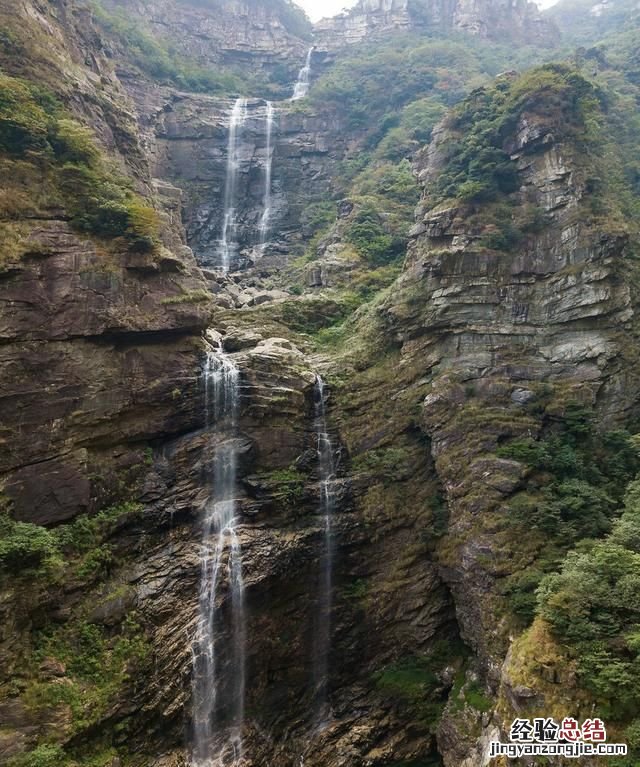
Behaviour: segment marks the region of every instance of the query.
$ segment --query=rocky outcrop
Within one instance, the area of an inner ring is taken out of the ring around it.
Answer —
[[[497,446],[512,439],[539,436],[542,412],[562,414],[564,403],[574,400],[594,408],[603,426],[625,423],[637,407],[635,365],[637,342],[634,320],[637,299],[626,276],[629,238],[609,217],[609,228],[592,223],[590,177],[594,172],[559,126],[556,113],[541,106],[545,95],[530,96],[504,146],[518,175],[509,211],[537,210],[542,222],[513,248],[491,249],[486,234],[495,226],[482,203],[430,202],[437,179],[447,166],[456,134],[451,122],[441,127],[416,167],[427,194],[418,211],[405,269],[382,310],[384,321],[402,347],[403,364],[430,378],[430,390],[422,403],[422,426],[430,438],[436,469],[448,499],[449,518],[446,539],[439,551],[441,572],[452,591],[462,637],[476,652],[479,676],[491,696],[501,684],[503,664],[516,629],[501,596],[502,579],[536,559],[535,543],[509,539],[509,498],[525,485],[526,466],[497,456]],[[481,763],[489,733],[505,724],[514,710],[492,717],[486,712],[469,719],[452,700],[439,729],[439,744],[447,766]],[[535,410],[544,391],[554,392],[553,401]]]
[[[387,33],[397,30],[409,30],[412,26],[412,20],[409,0],[362,0],[352,9],[334,17],[323,19],[315,25],[316,44],[323,50],[334,50],[343,46],[358,43],[376,33]]]
[[[559,40],[559,33],[555,26],[541,16],[536,4],[525,0],[519,0],[515,3],[486,0],[480,3],[463,0],[453,3],[431,0],[361,0],[354,8],[335,17],[319,21],[315,28],[315,42],[320,50],[333,51],[375,36],[387,35],[399,30],[410,31],[438,31],[443,32],[458,30],[491,39],[512,38],[550,46]]]
[[[266,162],[266,106],[263,100],[248,100],[246,121],[239,132],[239,177],[236,202],[237,216],[238,268],[245,268],[264,256],[278,257],[287,254],[293,245],[300,242],[300,218],[306,207],[331,195],[332,171],[345,152],[348,140],[341,129],[339,117],[333,114],[322,115],[293,107],[287,103],[276,104],[271,161],[273,170],[269,224],[266,247],[260,248],[259,224],[264,212]],[[224,198],[228,151],[227,140],[232,101],[182,94],[165,94],[151,105],[147,96],[139,107],[146,126],[154,176],[167,179],[183,190],[183,218],[188,239],[200,264],[210,268],[220,264],[219,246],[224,218]]]
[[[178,3],[168,0],[105,0],[104,6],[111,11],[123,12],[166,46],[185,60],[206,68],[214,68],[221,65],[253,74],[277,75],[285,80],[295,81],[296,69],[304,59],[308,45],[305,41],[312,30],[302,11],[295,9],[285,0],[272,3],[247,0],[225,0],[221,2],[190,0]]]

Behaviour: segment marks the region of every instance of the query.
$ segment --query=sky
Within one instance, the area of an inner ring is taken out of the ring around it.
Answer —
[[[297,4],[303,7],[312,21],[316,21],[321,18],[335,15],[339,13],[342,9],[351,7],[356,4],[356,0],[296,0]],[[554,5],[557,0],[538,0],[539,7],[544,8]]]
[[[333,16],[339,13],[344,8],[352,7],[356,2],[356,0],[296,0],[297,4],[303,7],[312,21],[316,21],[324,17]]]

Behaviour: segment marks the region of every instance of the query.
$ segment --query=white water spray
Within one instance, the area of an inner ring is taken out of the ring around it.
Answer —
[[[270,228],[271,206],[272,171],[273,149],[273,130],[275,122],[275,110],[271,102],[267,100],[266,105],[265,129],[266,139],[266,153],[264,177],[263,212],[259,225],[260,245],[260,252],[263,253],[266,246]]]
[[[320,562],[321,567],[318,588],[318,596],[314,642],[314,653],[313,664],[315,695],[315,716],[317,724],[322,725],[329,716],[329,659],[331,640],[331,622],[333,575],[333,516],[335,504],[335,489],[336,469],[335,454],[328,431],[326,413],[326,395],[324,380],[317,375],[314,390],[314,425],[320,485],[320,512],[322,516],[324,532],[324,544]]]
[[[314,47],[311,47],[308,51],[304,66],[300,69],[297,81],[295,85],[291,101],[295,101],[303,98],[307,96],[309,91],[310,85],[311,66]]]
[[[239,153],[241,142],[242,130],[247,118],[247,100],[240,98],[235,101],[230,114],[224,199],[223,225],[219,245],[220,267],[224,273],[228,273],[238,249],[237,236],[237,192],[240,163]]]
[[[246,621],[241,549],[237,532],[236,500],[237,450],[236,446],[239,397],[239,370],[221,348],[208,354],[204,373],[206,420],[207,429],[215,443],[210,497],[205,508],[199,599],[199,618],[196,636],[192,644],[193,664],[193,749],[192,762],[195,767],[220,767],[237,764],[242,758],[242,733],[244,721],[246,670]],[[220,603],[225,593],[231,615],[229,645],[220,642],[223,627]],[[218,709],[224,704],[224,722],[219,721]]]

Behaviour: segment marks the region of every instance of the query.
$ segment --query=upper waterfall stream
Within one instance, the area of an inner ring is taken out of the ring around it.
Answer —
[[[274,135],[276,124],[276,109],[271,101],[265,101],[264,109],[244,98],[238,98],[234,102],[229,114],[222,225],[218,247],[218,266],[225,275],[236,267],[241,244],[255,244],[254,258],[263,255],[267,247],[272,221],[272,198],[274,143]],[[246,133],[250,131],[249,123],[250,119],[253,130],[264,127],[264,159],[260,161],[263,184],[260,216],[252,232],[242,232],[246,225],[242,216],[240,200],[252,195],[252,172],[255,160],[246,150]]]
[[[304,65],[299,72],[297,81],[295,85],[291,101],[295,101],[303,98],[307,96],[310,88],[310,81],[312,57],[315,48],[313,45],[308,51]]]
[[[220,267],[225,274],[229,271],[238,248],[237,237],[237,206],[238,179],[240,168],[239,150],[242,130],[247,118],[247,100],[239,97],[235,102],[230,114],[224,198],[224,207],[222,231],[219,245]]]
[[[266,145],[265,152],[263,210],[259,226],[260,244],[260,252],[263,253],[266,247],[270,230],[271,208],[272,204],[271,200],[272,176],[273,150],[273,132],[275,121],[275,110],[271,101],[266,101],[265,127]]]

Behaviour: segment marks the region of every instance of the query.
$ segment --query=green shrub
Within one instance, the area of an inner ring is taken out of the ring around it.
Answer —
[[[60,745],[40,745],[34,750],[26,754],[10,759],[8,763],[8,767],[65,767],[71,762]]]
[[[50,119],[42,105],[38,103],[33,90],[29,84],[21,80],[0,73],[0,151],[5,152],[12,156],[23,157],[27,152],[46,153],[50,148],[48,137]]]
[[[410,699],[421,699],[427,694],[429,690],[437,686],[438,682],[431,664],[428,659],[418,658],[409,658],[390,665],[386,667],[375,675],[376,686],[387,693]]]
[[[310,204],[304,208],[300,216],[300,224],[306,237],[310,238],[317,233],[325,230],[335,221],[336,215],[336,208],[335,203],[327,200],[322,202],[315,202]]]
[[[296,36],[306,39],[311,39],[313,32],[313,26],[310,22],[305,12],[295,3],[290,0],[272,0],[272,4],[276,11],[281,22],[287,31]]]
[[[55,185],[60,191],[70,215],[72,225],[80,231],[106,238],[124,238],[130,248],[137,251],[148,251],[154,248],[158,236],[159,220],[154,210],[128,188],[128,182],[107,165],[100,152],[93,132],[66,115],[51,93],[42,88],[0,73],[0,153],[31,162],[51,171]]]
[[[51,126],[49,138],[54,153],[57,160],[62,163],[81,164],[91,167],[96,165],[99,161],[99,153],[93,132],[71,119],[59,119]]]
[[[55,534],[46,528],[33,524],[14,521],[4,515],[0,520],[0,570],[8,571],[14,573],[43,566],[57,559],[59,555],[59,551]]]
[[[370,473],[378,479],[386,481],[396,481],[405,478],[408,462],[408,454],[406,449],[401,447],[391,447],[389,448],[381,448],[365,452],[355,457],[353,461],[353,469],[356,471],[364,471]]]
[[[501,199],[517,190],[518,182],[516,165],[510,158],[507,141],[513,134],[521,114],[526,110],[530,120],[535,120],[537,116],[552,123],[556,139],[571,136],[574,141],[586,144],[595,139],[598,128],[597,117],[602,106],[602,93],[576,70],[564,64],[548,64],[526,73],[512,81],[500,78],[492,87],[476,91],[456,109],[448,120],[448,127],[458,138],[447,146],[448,163],[435,182],[431,193],[435,201],[456,197],[466,202],[483,202]],[[498,222],[498,231],[490,236],[494,241],[485,245],[500,250],[508,250],[516,245],[520,236],[519,229],[503,219]],[[586,129],[593,124],[595,132]]]
[[[518,461],[528,466],[531,472],[526,488],[512,497],[508,505],[509,520],[516,530],[527,530],[540,536],[541,546],[534,563],[508,577],[501,589],[514,615],[526,624],[532,621],[537,604],[536,589],[547,573],[556,569],[569,549],[585,539],[600,538],[610,531],[624,494],[624,489],[640,468],[638,453],[631,436],[622,430],[598,434],[594,428],[592,412],[579,403],[571,402],[566,405],[563,416],[542,439],[517,439],[499,447],[496,452],[500,457]],[[614,536],[617,542],[634,541],[635,529],[627,510],[622,521],[616,524]]]
[[[464,698],[469,705],[476,710],[482,712],[487,712],[492,710],[493,706],[492,700],[486,695],[477,682],[471,682],[466,685],[464,689]]]
[[[342,589],[342,594],[346,599],[354,601],[360,601],[366,597],[369,589],[369,585],[366,579],[358,579],[346,585]]]
[[[66,560],[83,557],[76,574],[81,578],[102,577],[107,574],[113,561],[111,547],[102,544],[113,524],[124,515],[135,513],[142,507],[138,504],[130,503],[108,508],[92,516],[82,515],[69,523],[61,525],[52,530],[34,524],[14,521],[6,514],[0,515],[0,571],[15,573],[30,569],[37,570],[60,565]]]
[[[519,572],[515,573],[507,579],[502,589],[502,593],[506,596],[512,613],[520,619],[524,625],[530,624],[535,617],[537,606],[537,590],[545,574],[543,570],[537,567],[531,567]]]
[[[393,261],[403,252],[405,243],[402,239],[394,237],[386,231],[379,215],[373,207],[367,205],[357,212],[350,223],[346,238],[370,265],[375,266],[385,265]]]
[[[432,130],[445,113],[446,108],[435,96],[427,98],[421,98],[411,102],[405,106],[402,112],[399,125],[390,127],[379,142],[376,152],[376,156],[381,159],[397,162],[414,154],[416,150],[430,142]]]
[[[629,746],[629,747],[635,751],[640,751],[640,719],[636,719],[625,729],[625,741]]]
[[[35,648],[32,659],[36,666],[44,657],[59,659],[66,667],[65,681],[40,681],[36,678],[27,683],[22,698],[30,711],[47,713],[63,704],[69,707],[72,715],[71,734],[81,736],[75,741],[79,745],[87,730],[104,719],[116,700],[122,700],[123,689],[133,673],[142,674],[147,671],[150,654],[150,646],[134,614],[130,613],[119,626],[117,633],[91,623],[77,615],[63,624],[48,624],[34,636]],[[103,765],[94,750],[91,756],[97,759],[81,760],[81,764]]]
[[[287,508],[294,508],[300,503],[304,496],[306,476],[294,468],[275,470],[263,476],[271,487],[271,491],[274,497]]]
[[[373,675],[373,680],[378,691],[398,704],[407,708],[410,714],[421,720],[422,724],[433,732],[444,708],[444,694],[436,673],[442,666],[441,659],[437,654],[433,657],[417,656],[404,658],[387,666]]]
[[[410,206],[411,214],[419,199],[419,189],[412,171],[410,162],[405,158],[396,164],[385,162],[372,166],[358,176],[354,184],[357,194],[369,196],[375,195],[385,200]]]
[[[552,629],[570,649],[577,662],[581,684],[592,692],[607,714],[622,722],[634,716],[640,705],[640,606],[637,596],[640,591],[640,553],[624,544],[628,541],[635,545],[640,537],[640,482],[636,481],[631,484],[625,499],[625,509],[620,520],[614,523],[613,531],[607,539],[591,543],[568,555],[560,572],[546,576],[538,591],[538,612],[551,625]]]
[[[58,546],[68,556],[87,553],[100,545],[109,534],[113,525],[124,517],[133,515],[139,512],[142,508],[140,504],[133,502],[128,502],[106,508],[93,515],[82,515],[76,518],[72,522],[57,527],[53,532],[56,537]]]
[[[480,241],[480,245],[493,250],[508,251],[516,247],[520,242],[523,236],[521,230],[516,227],[509,219],[502,219],[499,224],[493,231],[485,232]],[[476,183],[474,182],[465,182],[468,183]]]
[[[90,551],[84,558],[77,570],[77,576],[83,580],[92,579],[105,579],[109,574],[114,564],[114,558],[112,546],[107,545],[101,545]]]
[[[447,40],[398,32],[377,40],[369,40],[351,47],[347,55],[341,57],[315,84],[310,97],[317,104],[332,104],[339,107],[348,128],[369,130],[380,138],[379,128],[385,115],[390,115],[413,103],[418,103],[406,121],[400,120],[400,124],[407,128],[414,120],[424,142],[437,118],[431,110],[432,104],[420,103],[429,100],[446,106],[457,102],[471,89],[514,62],[514,53],[512,49],[462,35],[451,34]],[[397,126],[397,118],[384,120],[385,130],[394,130]],[[533,53],[522,48],[516,54],[524,60]]]

